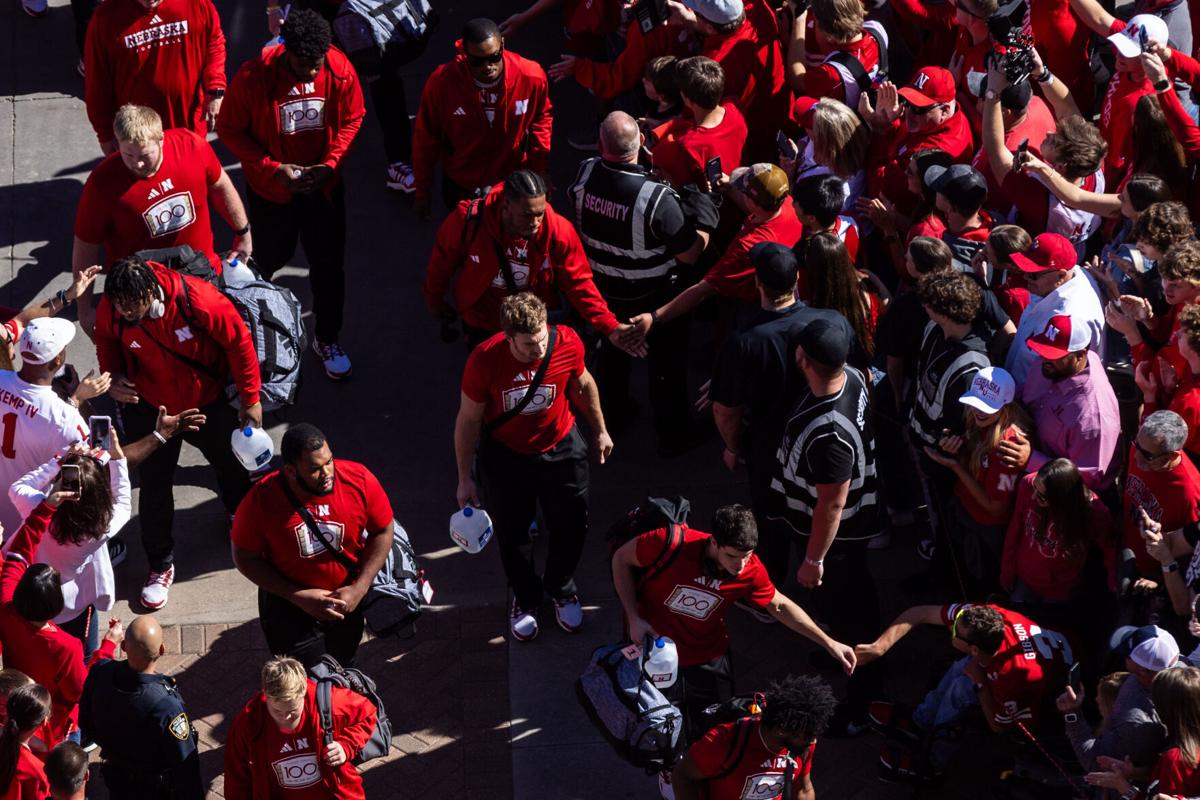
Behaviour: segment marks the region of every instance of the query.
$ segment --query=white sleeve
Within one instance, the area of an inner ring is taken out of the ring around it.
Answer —
[[[59,463],[57,455],[44,464],[27,473],[16,480],[8,489],[8,496],[23,521],[46,497],[45,491],[59,471]]]
[[[110,481],[113,499],[113,513],[106,539],[116,535],[131,518],[131,488],[127,459],[113,459],[109,462],[110,472]]]

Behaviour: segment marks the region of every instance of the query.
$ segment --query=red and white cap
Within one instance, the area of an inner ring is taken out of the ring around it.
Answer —
[[[1135,58],[1141,55],[1143,51],[1141,42],[1143,38],[1156,41],[1165,45],[1169,38],[1169,30],[1165,21],[1157,15],[1151,14],[1140,14],[1131,18],[1124,30],[1107,37],[1121,56],[1128,58]]]
[[[1037,273],[1058,270],[1072,270],[1078,262],[1074,245],[1063,235],[1052,233],[1043,233],[1035,237],[1030,247],[1023,253],[1014,253],[1009,257],[1021,271],[1027,273]]]
[[[994,414],[1013,401],[1016,391],[1014,378],[1004,368],[991,366],[981,369],[974,376],[969,390],[959,398],[959,402],[988,414]]]
[[[1091,339],[1091,334],[1086,325],[1080,323],[1068,314],[1051,316],[1042,332],[1029,337],[1026,341],[1028,347],[1043,358],[1049,360],[1056,360],[1070,353],[1088,349]]]
[[[907,85],[898,91],[900,96],[914,106],[924,108],[952,101],[956,95],[956,86],[952,73],[943,67],[929,66],[923,68],[916,73]]]

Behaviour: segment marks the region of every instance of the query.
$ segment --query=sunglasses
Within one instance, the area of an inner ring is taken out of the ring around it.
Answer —
[[[940,106],[942,104],[936,104],[928,106],[922,107],[917,106],[906,100],[902,100],[902,105],[911,113],[917,115],[925,115],[929,113]]]
[[[1148,462],[1169,454],[1170,451],[1167,451],[1159,453],[1152,453],[1144,448],[1134,439],[1133,446],[1140,456]]]
[[[965,608],[958,611],[953,619],[950,627],[950,631],[952,636],[952,640],[960,640],[969,645],[973,645],[973,643],[963,637],[960,637],[957,633],[957,623],[966,609]]]
[[[493,54],[488,56],[477,56],[467,55],[468,64],[473,67],[481,67],[486,65],[499,63],[503,58],[503,47]]]

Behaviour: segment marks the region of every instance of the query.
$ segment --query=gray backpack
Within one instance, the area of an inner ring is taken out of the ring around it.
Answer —
[[[365,76],[379,75],[384,49],[402,54],[405,62],[420,55],[438,22],[438,15],[427,0],[343,0],[332,25],[340,46],[358,72]]]
[[[368,699],[375,707],[377,716],[375,729],[361,750],[354,754],[350,754],[352,763],[356,765],[388,755],[391,745],[392,732],[390,721],[378,692],[375,681],[358,669],[343,667],[332,655],[325,654],[318,663],[309,669],[309,673],[316,683],[316,700],[323,743],[327,744],[333,741],[332,694],[331,688],[335,686],[352,691]]]
[[[290,290],[258,277],[251,282],[234,287],[224,285],[220,287],[247,325],[260,363],[261,383],[261,401],[265,412],[293,404],[300,385],[302,360],[307,344],[301,304]],[[236,386],[230,386],[227,391],[232,401],[237,395]]]
[[[649,650],[649,638],[639,653],[635,653],[636,647],[628,643],[603,646],[594,651],[590,662],[576,684],[578,699],[592,721],[623,759],[652,773],[672,767],[684,748],[682,714],[643,673],[644,653]]]

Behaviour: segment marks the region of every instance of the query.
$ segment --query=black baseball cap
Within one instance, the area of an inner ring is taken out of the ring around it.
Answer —
[[[982,207],[987,195],[987,182],[981,173],[972,166],[965,164],[953,164],[948,167],[932,166],[924,173],[924,180],[927,186],[936,192],[944,195],[955,207],[976,209]]]
[[[820,318],[812,321],[801,330],[796,341],[798,345],[810,359],[823,365],[832,367],[845,365],[851,349],[851,333],[848,323],[843,319]]]
[[[798,262],[791,248],[775,242],[760,242],[752,247],[749,253],[749,259],[754,267],[757,280],[769,291],[782,293],[796,286],[798,275]]]

